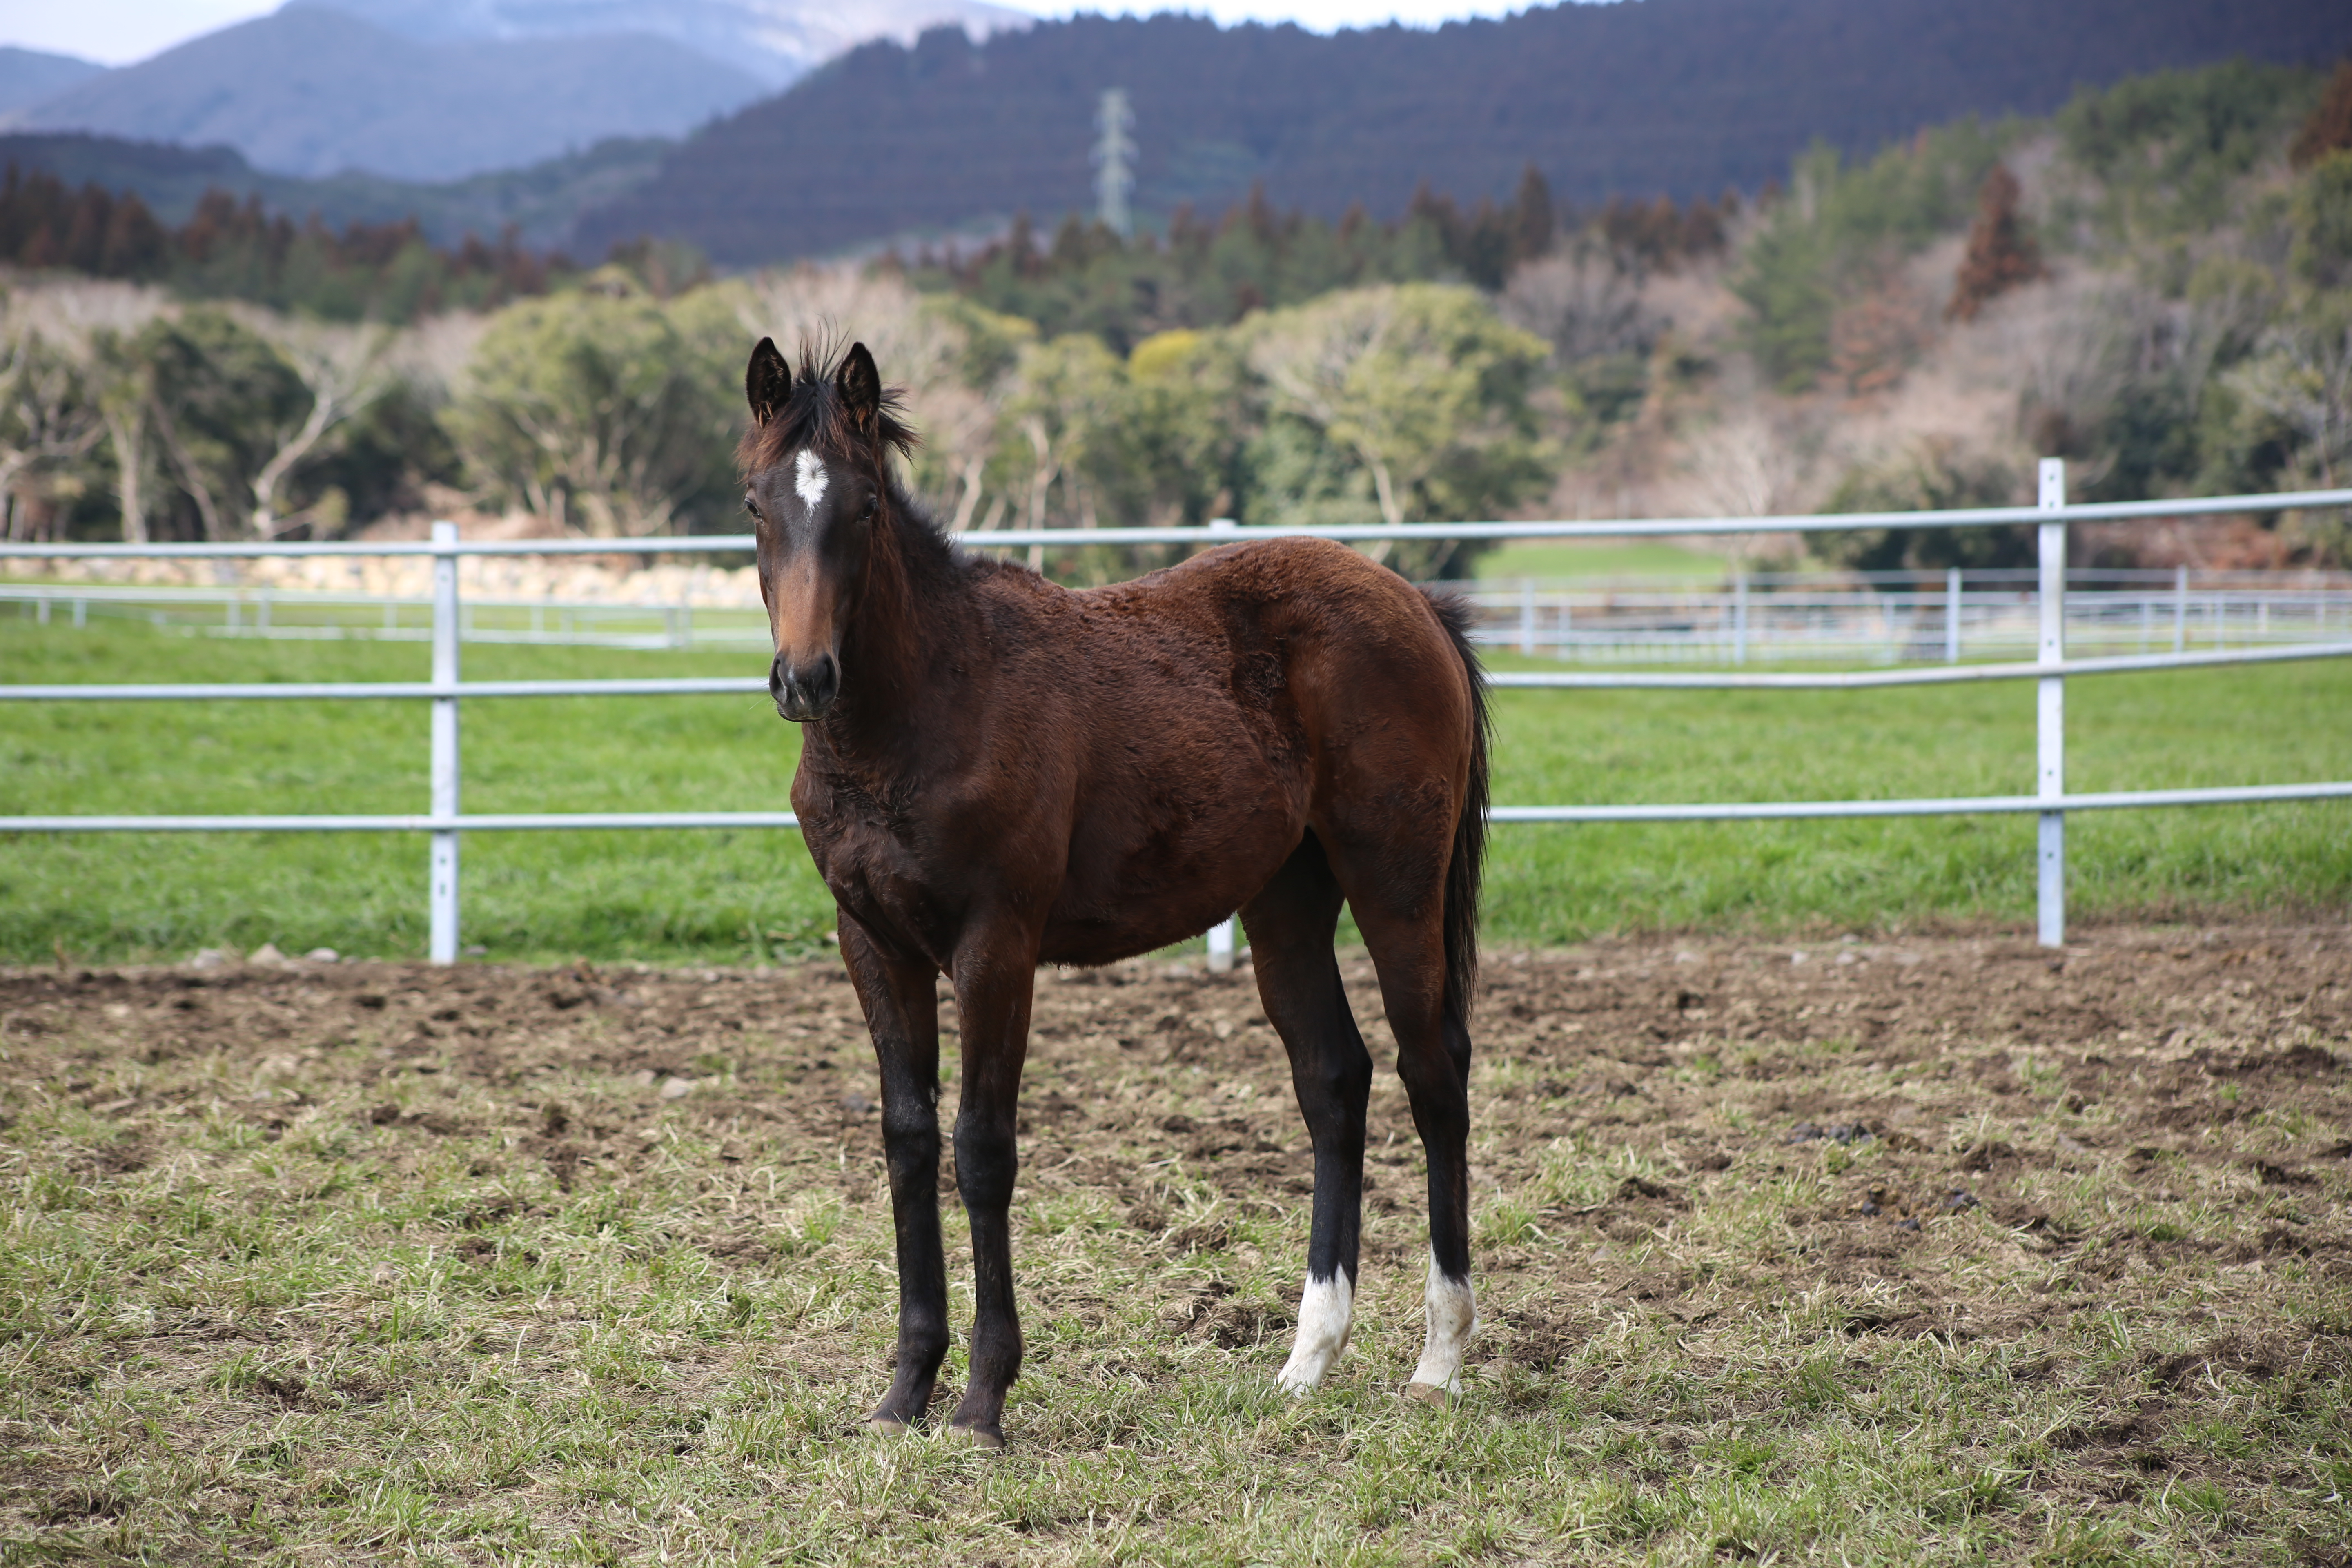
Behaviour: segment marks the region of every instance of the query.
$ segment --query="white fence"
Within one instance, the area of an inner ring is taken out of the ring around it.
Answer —
[[[429,642],[434,635],[435,601],[432,597],[320,592],[268,586],[200,586],[18,583],[0,584],[0,612],[41,624],[74,626],[127,621],[209,637],[300,641],[327,640]],[[572,598],[467,595],[460,601],[460,643],[586,646],[644,649],[759,647],[768,637],[764,615],[758,607]]]
[[[1449,584],[1478,607],[1481,643],[1577,663],[1915,662],[2032,654],[2038,642],[2038,577],[2032,568],[1943,573],[1929,585],[1916,573],[1735,574],[1722,581],[1647,578]],[[2352,638],[2352,574],[2200,572],[2074,568],[2067,573],[2065,636],[2069,647],[2116,652],[2186,651]],[[130,620],[205,637],[428,642],[433,635],[433,596],[231,583],[193,585],[0,582],[0,615],[77,626]],[[769,634],[755,595],[681,594],[670,602],[642,596],[528,596],[465,590],[459,606],[459,642],[651,649],[758,648]]]
[[[1481,611],[1479,636],[1487,644],[1580,663],[1948,662],[1990,656],[2031,657],[2039,643],[2038,573],[2031,568],[1952,570],[1944,573],[1736,574],[1720,583],[1653,578],[1478,584],[1470,594]],[[2352,638],[2352,574],[2195,572],[2185,566],[2168,571],[2073,567],[2066,573],[2065,636],[2070,647],[2145,653]]]
[[[2038,932],[2044,945],[2060,945],[2064,935],[2064,815],[2069,811],[2352,797],[2352,781],[2072,795],[2063,789],[2063,687],[2065,677],[2352,655],[2352,639],[2204,652],[2066,658],[2066,523],[2352,506],[2352,489],[2068,507],[2062,462],[2043,460],[2038,507],[1808,517],[1284,528],[1002,531],[964,536],[974,548],[1221,542],[1299,533],[1354,542],[1398,538],[1595,538],[1906,527],[1950,528],[2032,521],[2040,525],[2032,662],[1830,672],[1555,671],[1494,673],[1497,688],[1834,689],[2032,679],[2037,688],[2037,789],[2032,795],[1796,802],[1496,805],[1492,819],[1500,823],[1736,820],[2007,813],[2036,814]],[[429,834],[430,959],[454,963],[459,949],[459,840],[464,832],[604,828],[797,827],[791,812],[465,814],[460,811],[458,703],[468,699],[765,692],[766,678],[462,682],[458,673],[463,617],[457,563],[465,555],[748,552],[748,535],[614,541],[459,542],[451,524],[436,524],[431,542],[391,544],[298,543],[133,545],[0,545],[0,558],[431,556],[434,573],[431,679],[425,682],[0,685],[0,700],[423,700],[432,703],[429,811],[416,816],[0,816],[0,832],[393,831]],[[1231,957],[1231,921],[1211,935],[1212,959]]]

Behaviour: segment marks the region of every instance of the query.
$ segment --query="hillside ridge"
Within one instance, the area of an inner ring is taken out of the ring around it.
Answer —
[[[1612,5],[1563,5],[1423,31],[1395,26],[1318,36],[1291,26],[1221,27],[1200,16],[1076,17],[975,42],[955,28],[862,46],[778,95],[703,128],[667,157],[659,176],[583,217],[578,239],[585,251],[644,233],[694,242],[725,266],[830,254],[888,238],[997,225],[1022,210],[1047,218],[1091,207],[1091,127],[1103,89],[1124,87],[1135,110],[1139,211],[1162,216],[1182,202],[1216,211],[1260,184],[1275,204],[1335,217],[1352,203],[1392,217],[1423,183],[1465,198],[1504,195],[1530,162],[1564,200],[1586,205],[1613,194],[1696,195],[1764,185],[1815,139],[1858,153],[1955,117],[2051,112],[2078,87],[2241,55],[2274,63],[2320,64],[2352,47],[2352,11],[2332,14],[2296,0],[1984,0],[1963,8],[1936,0],[1625,0]]]
[[[137,65],[105,73],[46,100],[18,117],[23,129],[99,132],[132,140],[234,147],[255,167],[315,178],[355,169],[411,181],[451,180],[540,162],[614,136],[674,136],[766,90],[761,79],[667,39],[641,35],[422,43],[323,6],[298,5],[192,40]]]

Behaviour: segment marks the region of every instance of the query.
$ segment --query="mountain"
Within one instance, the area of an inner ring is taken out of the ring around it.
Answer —
[[[772,87],[781,87],[861,42],[887,37],[910,45],[928,26],[954,24],[977,37],[1034,24],[1031,15],[976,0],[861,0],[853,8],[825,0],[296,0],[336,9],[408,37],[429,42],[592,36],[627,32],[662,37],[758,76]]]
[[[10,122],[19,111],[106,70],[104,66],[74,57],[26,49],[12,46],[0,46],[0,126]]]
[[[219,188],[240,197],[258,197],[267,208],[301,220],[314,215],[331,227],[397,223],[414,216],[427,240],[453,247],[469,234],[494,240],[512,225],[522,243],[536,249],[561,249],[569,243],[574,220],[585,207],[612,200],[655,173],[672,143],[659,139],[610,139],[583,151],[517,169],[498,171],[452,182],[425,184],[348,172],[317,180],[259,171],[226,145],[193,148],[70,132],[0,132],[0,167],[53,174],[72,189],[92,184],[108,192],[134,191],[163,224],[185,224],[205,192]]]
[[[123,138],[188,144],[226,143],[263,169],[310,177],[355,169],[412,181],[446,180],[540,162],[612,137],[675,136],[767,90],[762,80],[667,38],[638,34],[423,43],[321,5],[292,5],[274,15],[209,34],[129,68],[110,71],[44,100],[20,119],[26,128],[98,132]]]
[[[670,154],[657,176],[582,220],[582,253],[642,233],[692,241],[724,265],[749,265],[1005,219],[1023,209],[1047,218],[1091,207],[1093,121],[1104,89],[1126,88],[1134,114],[1138,210],[1163,214],[1185,200],[1216,210],[1261,181],[1273,202],[1335,216],[1358,201],[1381,217],[1398,214],[1421,181],[1462,198],[1504,195],[1529,162],[1569,200],[1759,188],[1815,138],[1860,153],[1940,120],[2053,110],[2077,87],[2242,55],[2279,63],[2319,63],[2352,47],[2352,6],[2263,0],[1624,0],[1532,9],[1501,20],[1312,35],[1291,26],[1221,27],[1196,16],[1077,17],[975,40],[955,28],[859,47],[791,89],[701,130]]]

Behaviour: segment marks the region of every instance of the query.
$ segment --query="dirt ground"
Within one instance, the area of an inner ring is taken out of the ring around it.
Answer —
[[[2010,1378],[2085,1379],[2076,1418],[2042,1436],[2086,1500],[2138,1499],[2189,1476],[2231,1478],[2231,1456],[2193,1436],[2217,1378],[2340,1381],[2352,1354],[2352,931],[2311,929],[2094,929],[2061,953],[2006,934],[1785,944],[1664,938],[1488,955],[1475,1024],[1473,1149],[1483,1376],[1577,1376],[1614,1314],[1656,1323],[1703,1363],[1706,1336],[1794,1301],[1829,1311],[1864,1376],[1873,1342],[2001,1343]],[[388,1171],[422,1169],[440,1148],[482,1148],[472,1171],[531,1167],[530,1182],[572,1195],[650,1172],[693,1134],[698,1191],[737,1194],[685,1215],[678,1237],[723,1268],[782,1270],[803,1247],[750,1192],[758,1168],[771,1195],[827,1191],[859,1213],[879,1213],[881,1157],[875,1073],[854,997],[836,961],[764,972],[303,963],[0,973],[0,1148],[16,1167],[100,1184],[169,1161],[184,1118],[241,1121],[264,1143],[325,1122],[355,1128]],[[1246,973],[1144,960],[1101,971],[1041,974],[1023,1113],[1024,1203],[1093,1203],[1160,1272],[1165,1322],[1180,1339],[1276,1361],[1297,1297],[1292,1241],[1311,1171],[1283,1058]],[[1361,955],[1342,964],[1376,1060],[1365,1267],[1415,1297],[1425,1247],[1420,1157]],[[2081,1371],[2095,1324],[2133,1316],[2165,1331],[2126,1356],[2131,1375]],[[530,1205],[436,1215],[458,1258]],[[1024,1278],[1024,1311],[1106,1310]],[[832,1374],[862,1389],[879,1367],[844,1363]],[[2347,1562],[2304,1538],[2301,1561]]]
[[[1923,1220],[1974,1205],[2055,1258],[2075,1241],[2036,1208],[2033,1176],[2116,1162],[2158,1202],[2192,1172],[2260,1197],[2295,1195],[2301,1218],[2243,1227],[2224,1243],[2147,1240],[2149,1250],[2221,1245],[2237,1264],[2293,1256],[2352,1274],[2352,1215],[2340,1199],[2352,1166],[2352,931],[2315,930],[2103,930],[2060,953],[2005,936],[1799,946],[1695,941],[1599,942],[1566,952],[1489,953],[1474,1033],[1475,1189],[1482,1194],[1540,1189],[1545,1150],[1560,1138],[1624,1146],[1672,1170],[1676,1183],[1632,1182],[1600,1203],[1535,1209],[1535,1226],[1640,1226],[1827,1145],[1874,1152],[1867,1184],[1801,1219],[1815,1277],[1902,1281]],[[0,975],[0,1038],[73,1038],[92,1062],[119,1042],[151,1063],[217,1054],[261,1079],[299,1079],[305,1057],[373,1041],[381,1077],[464,1079],[511,1100],[523,1142],[563,1182],[636,1157],[635,1130],[530,1094],[548,1074],[608,1074],[733,1137],[734,1150],[835,1169],[845,1192],[870,1195],[881,1161],[877,1082],[856,999],[837,962],[759,971],[329,964],[277,965]],[[1041,975],[1023,1105],[1024,1184],[1113,1192],[1142,1229],[1155,1222],[1152,1173],[1179,1158],[1243,1205],[1307,1194],[1310,1161],[1279,1044],[1258,1007],[1245,961],[1233,976],[1159,962]],[[1379,1213],[1421,1214],[1420,1160],[1394,1078],[1370,964],[1358,953],[1344,972],[1377,1059],[1368,1205]],[[1887,1330],[1959,1330],[1990,1305],[1915,1291]],[[2250,1157],[2221,1129],[2285,1117],[2321,1134],[2273,1160]],[[268,1130],[300,1117],[299,1089],[246,1111]],[[431,1135],[486,1131],[410,1109],[390,1116]],[[1641,1295],[1679,1292],[1685,1281],[1645,1278],[1591,1282]],[[1540,1267],[1522,1247],[1481,1258],[1486,1272]],[[2055,1131],[2026,1143],[1994,1134],[2055,1115]],[[954,1012],[942,984],[943,1056],[952,1061]],[[108,1152],[119,1168],[142,1157],[136,1137]]]

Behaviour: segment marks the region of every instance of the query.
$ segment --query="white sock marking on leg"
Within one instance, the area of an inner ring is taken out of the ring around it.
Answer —
[[[828,478],[822,461],[811,450],[803,449],[797,454],[795,465],[795,490],[810,513],[814,514],[823,500],[828,487]]]
[[[1459,1394],[1460,1372],[1469,1342],[1477,1328],[1473,1293],[1468,1279],[1455,1279],[1444,1275],[1433,1251],[1426,1289],[1427,1335],[1425,1349],[1412,1381]]]
[[[1277,1378],[1280,1386],[1293,1394],[1303,1394],[1316,1385],[1348,1342],[1351,1327],[1352,1287],[1342,1270],[1325,1279],[1309,1275],[1304,1288],[1294,1349]]]

